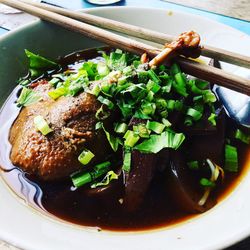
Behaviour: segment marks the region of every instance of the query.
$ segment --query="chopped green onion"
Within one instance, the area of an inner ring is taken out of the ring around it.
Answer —
[[[250,135],[245,134],[244,132],[239,129],[237,129],[235,133],[235,138],[238,139],[243,142],[247,144],[249,144],[250,142]]]
[[[108,99],[105,98],[101,96],[98,96],[97,100],[103,104],[105,104],[109,109],[113,109],[114,107],[114,103]]]
[[[215,183],[206,178],[201,178],[200,183],[202,186],[207,187],[215,187]]]
[[[85,150],[87,149],[83,150],[82,152],[78,157],[79,163],[80,161],[83,165],[87,165],[92,159],[95,155],[89,150]]]
[[[97,71],[99,75],[103,77],[109,74],[110,72],[109,68],[108,67],[105,63],[101,62],[98,62],[97,67]]]
[[[225,170],[229,171],[230,172],[238,172],[238,159],[237,148],[233,146],[226,144],[225,147],[225,167],[224,165]]]
[[[175,81],[177,83],[173,83],[173,88],[174,88],[176,92],[185,97],[189,96],[188,95],[186,88],[186,79],[182,73],[180,72],[174,75]]]
[[[101,105],[101,106],[97,111],[95,115],[96,119],[100,120],[104,120],[110,116],[110,112],[104,110],[104,105]]]
[[[109,171],[109,168],[111,164],[109,161],[106,161],[95,166],[92,171],[88,172],[72,174],[71,178],[74,186],[78,188],[97,179],[98,178]]]
[[[208,116],[208,121],[214,126],[216,126],[216,119],[217,117],[215,113],[211,113],[209,117]]]
[[[146,127],[146,125],[144,124],[140,124],[133,126],[133,131],[137,134],[142,138],[149,138],[150,132]]]
[[[38,115],[39,116],[35,116],[34,119],[34,124],[37,130],[41,132],[44,135],[46,135],[52,132],[53,131],[49,126],[45,119],[42,116]]]
[[[34,91],[28,88],[24,87],[23,87],[20,95],[17,101],[18,106],[20,107],[24,106],[28,106],[37,102],[41,99],[41,96],[40,96]]]
[[[91,187],[92,188],[96,188],[100,186],[105,186],[109,185],[112,180],[117,179],[118,179],[118,175],[113,171],[112,170],[110,171],[106,174],[101,182],[97,182],[92,184]]]
[[[55,87],[61,80],[57,78],[53,78],[48,82],[51,86]]]
[[[98,96],[101,90],[99,85],[98,84],[94,84],[93,88],[88,92],[93,95]]]
[[[125,140],[124,145],[128,147],[132,147],[137,143],[140,138],[139,135],[138,135],[134,132],[130,130],[127,130],[126,134],[124,136]]]
[[[143,104],[142,102],[141,109],[143,110],[141,110],[143,114],[148,115],[153,115],[155,113],[156,105],[153,103],[148,102],[144,102]]]
[[[49,92],[48,93],[49,97],[55,100],[62,96],[65,96],[63,95],[67,94],[67,92],[65,88],[66,87],[61,86],[63,87],[60,87],[56,89]]]
[[[129,172],[131,167],[131,148],[127,147],[124,148],[124,152],[123,163],[122,170],[126,172]]]
[[[195,121],[199,121],[197,120],[201,119],[202,115],[202,113],[197,110],[193,108],[188,108],[187,112],[186,114],[191,117],[193,117],[191,118]]]
[[[170,127],[173,125],[169,122],[170,121],[164,118],[162,118],[162,122],[166,127]]]
[[[147,129],[151,130],[158,134],[161,134],[165,128],[165,125],[161,123],[154,121],[147,121],[146,128],[147,126]]]
[[[114,129],[115,132],[120,134],[124,134],[127,130],[128,129],[128,125],[125,123],[120,123],[116,124],[116,125]]]
[[[187,126],[192,126],[193,125],[193,121],[191,117],[186,117],[184,121],[184,124]]]
[[[181,72],[180,68],[178,64],[174,63],[174,65],[173,63],[170,70],[173,75],[177,75],[176,74]]]
[[[199,169],[199,162],[197,161],[189,161],[191,162],[187,162],[188,167],[193,170],[195,170]]]
[[[161,88],[159,84],[151,80],[149,80],[146,86],[148,90],[152,91],[153,93],[157,93]]]
[[[203,93],[203,99],[205,103],[212,103],[216,102],[217,99],[216,98],[215,94],[210,90],[204,90]]]
[[[157,75],[151,68],[149,71],[148,69],[148,74],[151,80],[156,83],[159,84],[161,81],[159,77]]]

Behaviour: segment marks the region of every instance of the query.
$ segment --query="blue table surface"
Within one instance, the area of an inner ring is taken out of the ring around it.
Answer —
[[[110,6],[140,6],[147,7],[162,8],[171,10],[175,10],[194,14],[210,18],[216,21],[223,23],[250,35],[250,22],[221,15],[188,7],[183,6],[159,0],[124,0],[119,3],[114,4]],[[70,0],[72,1],[64,0],[44,0],[43,2],[54,4],[59,6],[71,9],[92,8],[98,6],[88,3],[83,0]],[[0,27],[0,35],[6,32],[6,30]]]

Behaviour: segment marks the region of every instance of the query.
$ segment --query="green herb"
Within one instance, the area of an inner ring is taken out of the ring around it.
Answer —
[[[119,134],[123,134],[126,133],[127,129],[128,129],[128,125],[125,123],[117,123],[115,126],[114,131]]]
[[[102,127],[106,135],[106,137],[110,145],[114,152],[116,152],[118,149],[120,143],[121,145],[121,140],[117,137],[115,137],[108,132],[104,127],[102,123]]]
[[[208,121],[214,126],[216,126],[216,119],[217,117],[215,113],[211,113],[209,117],[208,116]]]
[[[124,136],[125,140],[124,145],[128,147],[132,147],[137,143],[140,138],[139,135],[137,135],[134,131],[128,130],[127,131]]]
[[[61,86],[63,87],[60,87],[54,90],[48,92],[49,97],[53,99],[54,100],[55,100],[62,96],[66,95],[67,91],[65,87]]]
[[[197,161],[189,161],[191,162],[187,162],[188,167],[193,170],[195,170],[199,169],[199,162]]]
[[[191,117],[193,117],[191,118],[195,121],[199,121],[197,120],[201,119],[202,115],[202,113],[197,110],[193,108],[188,108],[187,112],[186,114]]]
[[[44,135],[46,135],[52,132],[53,131],[49,126],[45,119],[41,116],[39,115],[34,117],[34,122],[35,128],[39,131]]]
[[[97,100],[103,104],[105,104],[109,109],[113,109],[114,107],[114,103],[108,99],[101,96],[98,96]]]
[[[229,171],[230,172],[238,172],[238,159],[237,148],[233,146],[226,144],[225,147],[225,167],[224,165],[225,170]]]
[[[85,150],[87,149],[83,150],[82,152],[78,157],[79,163],[80,161],[83,165],[87,165],[92,159],[95,155],[89,150]]]
[[[250,142],[250,135],[245,134],[244,132],[239,129],[237,129],[235,133],[235,138],[238,139],[244,143],[249,144]]]
[[[165,128],[165,125],[161,123],[154,121],[147,121],[146,128],[153,131],[158,134],[161,134]]]
[[[24,106],[28,106],[37,102],[40,100],[41,100],[41,96],[40,96],[34,91],[28,88],[24,87],[23,87],[20,95],[17,101],[18,106],[20,107]]]
[[[166,131],[159,135],[151,135],[149,139],[145,140],[140,144],[139,144],[133,148],[136,149],[144,153],[157,153],[163,149],[164,148],[169,148],[178,149],[184,140],[185,138],[184,134],[180,133],[176,133],[168,131]]]
[[[149,138],[150,132],[147,128],[145,124],[137,124],[139,125],[134,125],[133,127],[133,131],[142,138]]]
[[[206,178],[202,178],[200,181],[200,185],[204,186],[205,187],[215,187],[215,183]]]
[[[93,170],[89,172],[78,173],[71,175],[71,178],[74,186],[78,188],[86,184],[94,181],[109,171],[111,163],[108,161],[101,163],[93,167]]]
[[[35,54],[26,49],[25,50],[26,56],[28,57],[29,61],[29,66],[32,78],[33,77],[37,77],[43,73],[48,70],[54,69],[58,67],[58,64],[41,56]]]
[[[123,163],[122,170],[126,172],[129,172],[131,167],[131,148],[129,147],[125,147],[124,150]]]
[[[118,175],[113,171],[112,170],[108,172],[105,176],[101,182],[97,182],[92,184],[91,187],[92,188],[96,188],[100,186],[105,186],[109,185],[112,180],[117,179],[118,179]]]

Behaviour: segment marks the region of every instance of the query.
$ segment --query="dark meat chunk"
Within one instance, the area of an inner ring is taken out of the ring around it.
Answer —
[[[126,210],[130,211],[134,211],[139,208],[143,201],[150,184],[154,176],[156,168],[157,158],[156,154],[145,154],[135,150],[132,153],[132,160],[131,169],[126,179],[125,187],[124,206]]]
[[[199,134],[191,136],[187,138],[186,143],[188,145],[187,149],[186,154],[190,160],[203,160],[209,158],[215,162],[220,165],[222,164],[221,159],[221,155],[223,155],[223,153],[225,142],[225,127],[226,123],[225,116],[225,112],[223,108],[222,108],[218,110],[218,115],[216,129],[213,133],[209,134],[204,132],[204,134],[203,135]]]
[[[32,105],[23,108],[12,127],[9,140],[12,145],[12,150],[10,156],[12,163],[26,172],[34,175],[44,180],[59,180],[67,177],[72,173],[82,168],[82,164],[78,161],[78,157],[84,148],[91,150],[96,155],[90,163],[95,163],[96,160],[103,160],[110,148],[105,137],[102,132],[96,132],[95,127],[96,121],[95,114],[100,105],[94,96],[86,93],[82,93],[76,97],[61,97],[55,101],[49,98],[47,94],[50,89],[50,85],[43,82],[43,84],[39,84],[33,89],[42,96],[42,100]],[[36,115],[42,115],[54,131],[46,136],[36,130],[33,120]]]

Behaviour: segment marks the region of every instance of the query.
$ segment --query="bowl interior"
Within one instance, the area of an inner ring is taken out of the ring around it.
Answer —
[[[95,249],[101,247],[105,250],[117,249],[118,244],[124,250],[128,247],[132,249],[165,249],[166,243],[172,249],[211,249],[227,245],[241,238],[250,233],[250,226],[244,224],[240,230],[233,230],[233,227],[240,228],[238,221],[246,222],[246,213],[239,214],[239,209],[243,208],[250,208],[250,203],[235,196],[247,194],[247,184],[250,180],[249,173],[244,182],[227,201],[198,220],[191,221],[176,228],[158,232],[136,235],[115,235],[107,233],[95,234],[73,227],[51,221],[28,210],[27,207],[21,206],[15,198],[10,196],[9,191],[0,183],[0,190],[8,203],[0,205],[0,218],[5,230],[0,229],[0,236],[24,248],[33,249],[63,249],[78,248],[91,245]],[[102,44],[77,33],[72,32],[43,21],[38,21],[5,35],[0,40],[0,107],[14,87],[19,77],[27,74],[27,62],[24,52],[24,48],[52,59],[65,55],[71,52],[92,47],[98,47]],[[197,16],[165,10],[134,8],[130,7],[126,8],[102,8],[89,10],[91,13],[164,32],[175,35],[187,30],[195,30],[200,34],[204,43],[244,53],[250,54],[249,44],[250,40],[247,36],[226,26]],[[26,232],[12,220],[8,220],[14,213],[20,213],[13,217],[22,225],[26,223],[29,228]],[[222,225],[218,222],[223,218],[223,224],[230,215],[233,220],[232,226],[229,222]],[[208,230],[205,236],[202,232],[204,227]],[[126,244],[120,245],[120,240],[125,240]],[[69,235],[74,241],[65,240]],[[225,214],[233,210],[233,215]],[[240,38],[241,46],[237,46]],[[232,202],[236,202],[236,206],[232,206]]]

